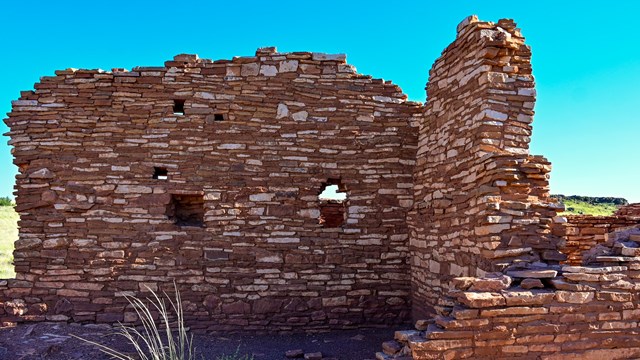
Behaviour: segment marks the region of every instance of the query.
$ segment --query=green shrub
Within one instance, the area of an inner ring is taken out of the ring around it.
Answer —
[[[0,197],[0,206],[13,206],[14,204],[12,200],[8,197]]]

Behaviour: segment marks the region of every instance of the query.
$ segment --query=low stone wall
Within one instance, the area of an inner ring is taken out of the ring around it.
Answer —
[[[458,288],[450,293],[450,301],[456,303],[449,314],[438,316],[431,321],[421,321],[417,323],[418,330],[396,332],[396,341],[384,346],[388,353],[394,348],[398,351],[395,357],[400,358],[410,355],[415,359],[554,359],[627,359],[640,357],[640,332],[637,328],[640,320],[640,297],[635,289],[640,287],[640,261],[624,266],[598,267],[564,267],[562,276],[541,280],[542,289],[525,289],[525,281],[516,278],[513,286],[501,290],[501,282],[485,279],[468,279],[458,283]],[[378,353],[378,359],[395,358],[389,354]],[[473,290],[474,284],[485,291]]]
[[[640,224],[640,218],[629,217],[625,216],[599,216],[578,215],[574,216],[567,216],[567,222],[557,226],[554,232],[566,239],[565,245],[561,250],[567,257],[566,264],[579,265],[583,263],[583,256],[585,252],[595,248],[597,245],[604,244],[608,239],[607,234],[614,230],[638,224]]]
[[[377,360],[397,359],[508,359],[513,357],[527,359],[599,359],[604,356],[610,359],[631,359],[640,357],[640,292],[640,225],[618,229],[610,234],[610,241],[601,246],[601,252],[593,256],[589,266],[553,265],[538,263],[529,268],[488,274],[483,277],[455,277],[449,284],[451,288],[438,315],[430,319],[416,322],[416,330],[396,332],[395,340],[383,343],[383,351],[377,354]]]
[[[634,204],[629,204],[622,207],[617,211],[615,215],[620,216],[629,216],[640,217],[640,203],[632,203]]]

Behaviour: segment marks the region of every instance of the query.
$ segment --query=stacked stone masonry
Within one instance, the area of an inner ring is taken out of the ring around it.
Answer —
[[[615,215],[621,216],[634,217],[640,217],[640,203],[635,203],[633,204],[629,204],[620,208],[616,213]]]
[[[472,15],[458,26],[457,37],[430,69],[426,104],[410,102],[395,84],[357,73],[344,56],[305,52],[279,53],[273,48],[258,49],[254,56],[215,61],[180,54],[163,66],[105,71],[67,69],[40,80],[33,91],[23,92],[6,120],[18,171],[16,190],[20,232],[14,255],[17,278],[0,280],[0,319],[5,323],[21,321],[136,322],[124,295],[145,295],[148,289],[169,290],[174,282],[181,291],[188,324],[196,331],[301,331],[401,324],[413,317],[417,330],[396,332],[396,339],[386,342],[377,358],[452,359],[543,358],[547,359],[640,358],[637,329],[639,321],[640,235],[638,218],[628,214],[598,218],[557,216],[564,207],[549,196],[550,162],[528,152],[536,94],[530,61],[531,53],[514,21],[482,22]],[[347,195],[346,200],[328,200],[318,196],[331,184]]]
[[[406,215],[412,204],[412,171],[415,161],[415,127],[420,118],[421,104],[410,102],[396,85],[356,73],[343,56],[301,52],[282,54],[269,47],[252,56],[212,62],[181,54],[161,67],[139,67],[131,71],[65,70],[41,79],[34,92],[24,92],[7,118],[15,159],[21,173],[17,177],[17,210],[20,214],[20,239],[16,242],[15,265],[18,277],[9,281],[4,297],[24,299],[26,307],[47,310],[25,312],[26,319],[114,322],[130,319],[123,294],[139,294],[148,288],[165,290],[176,281],[193,329],[285,330],[294,328],[317,329],[399,323],[409,318],[410,294]],[[326,207],[317,197],[327,181],[339,181],[349,199]],[[340,221],[321,218],[323,208],[344,218]]]
[[[557,250],[558,241],[550,232],[559,207],[549,196],[548,183],[550,165],[543,157],[527,155],[535,98],[534,81],[529,60],[531,52],[512,20],[502,20],[496,24],[483,22],[471,18],[460,24],[457,38],[443,53],[431,68],[424,113],[425,121],[420,123],[415,174],[415,205],[409,215],[414,316],[421,316],[433,311],[433,307],[447,290],[449,281],[456,276],[473,276],[507,268],[516,259],[528,262],[544,259],[555,262],[565,259]]]
[[[394,339],[383,344],[383,351],[377,354],[377,359],[506,359],[510,358],[535,359],[634,359],[640,358],[640,339],[638,329],[640,310],[640,225],[622,227],[609,234],[608,241],[602,244],[599,254],[592,256],[585,266],[541,266],[535,269],[488,274],[484,277],[460,277],[452,280],[451,289],[446,297],[450,305],[432,319],[416,321],[416,330],[397,331]]]
[[[567,223],[556,227],[558,234],[567,240],[562,251],[568,258],[566,263],[573,265],[582,265],[586,260],[583,255],[589,255],[589,250],[595,249],[600,245],[604,245],[609,239],[609,233],[618,229],[622,229],[640,224],[640,216],[626,216],[622,215],[610,216],[595,216],[576,215],[567,217]]]

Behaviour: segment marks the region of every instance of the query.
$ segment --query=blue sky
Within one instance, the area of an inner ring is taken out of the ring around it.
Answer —
[[[530,153],[544,155],[552,161],[551,191],[555,193],[601,196],[619,196],[640,203],[640,168],[636,161],[640,124],[637,107],[640,102],[640,45],[637,36],[637,16],[640,12],[640,1],[587,2],[583,1],[534,1],[492,2],[472,0],[450,1],[288,1],[173,1],[169,2],[105,1],[4,1],[0,7],[0,113],[9,112],[11,100],[18,98],[20,90],[30,90],[40,77],[68,67],[108,69],[141,65],[156,66],[178,53],[196,53],[205,58],[218,59],[253,54],[259,46],[277,46],[280,51],[311,51],[347,54],[348,62],[356,66],[359,72],[394,81],[414,100],[422,101],[429,68],[440,53],[454,38],[456,26],[467,15],[476,14],[483,20],[497,21],[500,17],[516,19],[533,50],[533,64],[539,92]],[[11,163],[10,150],[4,136],[0,141],[0,196],[11,195],[16,169]],[[2,122],[0,133],[8,131]]]

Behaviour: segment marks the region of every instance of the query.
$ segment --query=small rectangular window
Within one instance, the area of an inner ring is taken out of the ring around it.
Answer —
[[[184,110],[185,100],[180,99],[176,99],[175,101],[174,99],[173,113],[177,115],[184,115]]]
[[[182,195],[172,194],[170,203],[167,209],[167,217],[173,220],[175,224],[179,226],[204,227],[204,199],[202,195]]]
[[[162,167],[154,167],[154,170],[153,179],[163,180],[167,180],[168,178],[168,171],[166,168]]]
[[[224,118],[223,114],[219,113],[215,113],[217,114],[214,114],[214,121],[223,121],[224,119]]]

